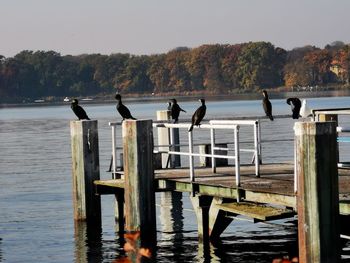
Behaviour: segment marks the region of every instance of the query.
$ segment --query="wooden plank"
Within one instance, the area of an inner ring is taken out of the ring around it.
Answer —
[[[278,208],[256,203],[242,202],[238,202],[233,203],[217,204],[216,206],[220,209],[224,211],[232,213],[249,217],[263,221],[279,219],[293,216],[295,213],[293,210],[287,209]]]
[[[125,188],[125,180],[123,179],[111,179],[109,180],[95,180],[94,183],[96,185],[107,186],[115,188]]]

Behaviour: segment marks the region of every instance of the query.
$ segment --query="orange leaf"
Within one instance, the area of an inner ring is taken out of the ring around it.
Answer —
[[[125,233],[124,236],[126,239],[132,240],[134,241],[138,239],[140,235],[140,232],[138,231],[134,233]]]
[[[139,254],[145,257],[150,258],[151,258],[152,254],[150,250],[151,249],[146,248],[142,248],[139,250]]]
[[[124,245],[124,249],[126,252],[135,251],[135,247],[128,242],[127,241]]]

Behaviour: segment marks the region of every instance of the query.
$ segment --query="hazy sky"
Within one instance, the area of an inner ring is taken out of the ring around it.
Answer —
[[[98,53],[105,54],[118,53],[145,54],[163,53],[180,46],[195,47],[204,44],[234,44],[252,41],[268,41],[275,45],[289,50],[295,47],[301,47],[309,44],[323,48],[327,44],[339,40],[350,44],[350,0],[210,0],[50,0],[0,0],[0,55],[11,57],[23,50],[54,50],[64,55],[68,54],[75,55],[86,53]]]

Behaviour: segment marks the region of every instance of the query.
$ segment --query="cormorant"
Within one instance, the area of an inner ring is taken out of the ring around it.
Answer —
[[[274,117],[273,119],[272,112],[272,105],[270,101],[269,100],[268,95],[266,91],[267,90],[264,90],[262,91],[264,98],[262,102],[263,106],[266,116],[268,116],[271,121],[273,121]]]
[[[308,116],[312,115],[312,111],[310,109],[307,105],[307,101],[305,99],[303,100],[302,101],[302,105],[300,111],[300,115],[304,118],[308,117]]]
[[[136,120],[131,114],[128,108],[123,104],[122,105],[121,95],[116,93],[115,98],[117,100],[117,104],[116,108],[119,113],[123,119],[123,120],[127,119],[131,119]]]
[[[176,99],[172,99],[170,100],[172,104],[171,105],[171,114],[172,118],[174,121],[174,123],[177,123],[178,122],[178,118],[181,111],[185,112],[186,114],[186,111],[181,108],[178,104]]]
[[[192,131],[194,125],[199,126],[200,126],[200,123],[204,117],[206,113],[206,110],[205,99],[199,99],[199,100],[202,104],[195,112],[192,117],[192,123],[188,131]]]
[[[87,115],[84,109],[79,105],[78,106],[78,101],[77,99],[73,99],[71,103],[71,108],[75,114],[78,118],[80,120],[90,120],[90,119]]]
[[[287,104],[291,106],[292,114],[292,118],[294,119],[298,119],[300,115],[299,116],[301,107],[301,102],[299,98],[288,98],[286,101]]]

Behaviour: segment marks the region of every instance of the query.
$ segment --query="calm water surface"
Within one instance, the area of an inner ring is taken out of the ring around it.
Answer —
[[[103,216],[103,230],[99,237],[88,235],[83,224],[74,226],[72,209],[71,158],[69,121],[75,118],[68,105],[63,106],[6,108],[0,110],[0,262],[115,262],[123,253],[122,245],[115,230],[113,211],[113,197],[102,196]],[[297,255],[297,248],[295,220],[274,221],[275,224],[255,224],[241,220],[234,220],[222,235],[222,240],[219,244],[211,245],[209,252],[205,252],[197,241],[197,227],[195,215],[187,193],[179,201],[184,209],[177,213],[172,209],[170,200],[166,194],[157,194],[157,218],[158,240],[157,262],[271,262],[273,258],[289,255],[293,256]],[[263,144],[263,162],[272,162],[293,161],[293,131],[294,119],[278,118],[273,122],[262,120],[262,138],[266,141],[291,139],[283,142]],[[111,150],[109,121],[120,121],[116,114],[115,105],[83,105],[91,119],[98,119],[99,131],[101,179],[109,179],[108,167]],[[261,100],[243,100],[241,101],[208,101],[206,120],[242,116],[262,116]],[[165,103],[129,103],[128,106],[136,118],[150,118],[155,119],[156,111],[166,109]],[[350,97],[333,97],[331,98],[309,98],[308,103],[311,108],[349,107]],[[278,115],[290,114],[290,110],[284,99],[272,100],[274,113]],[[198,101],[190,102],[179,103],[189,113],[181,115],[182,119],[189,119],[198,105]],[[206,134],[196,130],[196,143],[204,142]],[[346,147],[341,146],[342,158],[350,158]],[[249,131],[242,130],[241,135],[242,140],[249,138]],[[218,141],[230,141],[232,137],[226,133]],[[252,156],[242,156],[242,162],[249,162]],[[350,123],[344,118],[344,123]]]

